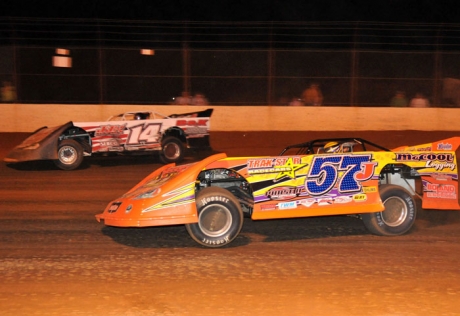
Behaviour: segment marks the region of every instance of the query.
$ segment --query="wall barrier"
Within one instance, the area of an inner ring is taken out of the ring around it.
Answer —
[[[211,123],[211,131],[227,132],[234,131],[363,131],[371,130],[376,131],[393,130],[448,131],[460,130],[460,109],[448,108],[424,108],[352,107],[332,107],[328,106],[316,107],[255,106],[201,106],[141,105],[97,105],[75,104],[2,104],[3,110],[0,116],[0,132],[31,132],[42,126],[58,126],[70,121],[76,122],[101,121],[106,121],[110,116],[129,111],[154,111],[167,115],[175,113],[183,113],[210,108],[214,108]]]

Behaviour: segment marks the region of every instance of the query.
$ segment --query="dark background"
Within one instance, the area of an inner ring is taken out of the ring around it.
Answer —
[[[84,18],[161,20],[219,21],[371,21],[402,22],[454,23],[458,22],[459,11],[457,1],[401,0],[371,1],[329,0],[299,0],[295,1],[273,0],[264,1],[246,0],[219,1],[197,0],[166,0],[144,1],[140,0],[122,1],[110,1],[106,0],[82,1],[73,0],[59,1],[52,0],[43,1],[3,0],[0,5],[0,16]]]
[[[182,91],[205,94],[213,105],[286,105],[293,98],[297,98],[311,82],[319,83],[324,94],[324,105],[343,106],[387,106],[397,89],[405,91],[409,99],[417,92],[423,92],[434,106],[457,107],[460,103],[460,75],[458,66],[460,59],[460,31],[456,1],[426,1],[398,0],[376,1],[313,0],[309,1],[139,1],[74,1],[14,1],[0,1],[0,80],[12,82],[16,89],[18,103],[78,103],[167,104]],[[73,68],[52,67],[50,61],[57,48],[68,48]],[[156,49],[154,58],[138,54],[142,48]]]

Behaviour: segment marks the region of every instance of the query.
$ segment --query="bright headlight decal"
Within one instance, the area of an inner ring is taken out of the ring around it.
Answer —
[[[134,198],[135,200],[140,199],[152,198],[153,197],[160,193],[160,188],[154,188],[156,189],[152,189],[139,195]]]

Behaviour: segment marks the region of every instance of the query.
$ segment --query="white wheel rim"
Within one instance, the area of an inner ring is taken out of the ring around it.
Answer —
[[[71,146],[64,146],[60,148],[58,153],[59,159],[62,163],[67,164],[71,164],[75,162],[77,160],[78,156],[77,152],[75,148]]]
[[[230,210],[226,207],[222,205],[217,205],[209,205],[202,209],[199,216],[199,221],[198,223],[200,228],[203,233],[210,237],[220,237],[228,232],[232,224],[232,218]]]
[[[403,199],[399,197],[394,196],[389,198],[384,201],[385,210],[381,213],[383,222],[388,226],[395,227],[399,226],[404,223],[408,215],[408,210],[407,205]]]
[[[180,155],[180,150],[179,146],[175,143],[168,143],[164,146],[163,150],[165,157],[172,160],[175,159],[177,159]]]

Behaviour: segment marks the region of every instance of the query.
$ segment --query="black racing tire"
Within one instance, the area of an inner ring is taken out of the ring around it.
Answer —
[[[182,161],[184,157],[184,146],[182,142],[178,138],[170,136],[162,140],[162,146],[160,156],[160,160],[164,163],[178,163]]]
[[[186,224],[186,228],[191,237],[202,246],[214,248],[221,247],[229,244],[237,237],[241,230],[243,225],[243,213],[240,205],[238,201],[228,190],[218,187],[208,187],[200,191],[196,198],[196,202],[198,217],[198,223]]]
[[[382,236],[395,236],[404,234],[410,230],[415,223],[417,206],[414,199],[407,190],[399,186],[391,185],[382,185],[379,189],[381,199],[385,207],[385,211],[374,213],[366,213],[361,215],[364,225],[371,233]]]
[[[54,161],[55,165],[59,168],[63,170],[73,170],[79,167],[83,160],[83,148],[76,140],[68,139],[64,139],[58,146],[57,153],[58,159]]]

